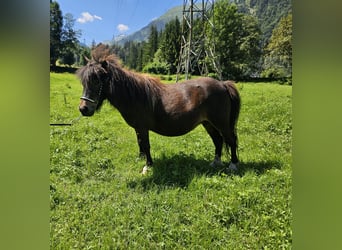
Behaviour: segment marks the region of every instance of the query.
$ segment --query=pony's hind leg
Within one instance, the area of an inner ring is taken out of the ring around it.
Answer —
[[[223,143],[223,138],[217,129],[208,122],[203,122],[202,124],[210,136],[215,146],[215,157],[213,161],[210,165],[213,166],[222,165],[221,159]]]
[[[231,161],[229,167],[230,170],[237,170],[237,168],[239,161],[237,155],[237,140],[238,140],[236,132],[233,130],[234,131],[230,131],[228,135],[224,135],[225,142],[228,148],[228,146],[229,146],[231,153]]]

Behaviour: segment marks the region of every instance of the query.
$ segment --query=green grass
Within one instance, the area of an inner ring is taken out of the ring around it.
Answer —
[[[146,177],[140,174],[145,161],[138,158],[138,147],[133,129],[127,125],[116,110],[106,103],[98,114],[92,117],[75,120],[79,116],[78,105],[82,90],[80,84],[74,75],[51,73],[50,123],[68,123],[73,121],[73,126],[51,126],[50,135],[50,249],[290,249],[292,240],[291,223],[291,191],[292,187],[291,172],[291,149],[292,129],[291,110],[292,90],[291,86],[261,83],[238,83],[242,101],[242,109],[238,125],[240,168],[236,174],[225,171],[229,160],[228,154],[223,157],[226,166],[219,168],[208,167],[214,156],[214,146],[204,129],[200,126],[185,136],[177,137],[164,137],[150,132],[151,152],[155,163],[153,169]]]

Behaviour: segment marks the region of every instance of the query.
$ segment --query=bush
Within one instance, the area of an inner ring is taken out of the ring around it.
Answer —
[[[284,69],[282,68],[276,67],[272,67],[265,70],[261,73],[261,77],[275,79],[283,78],[286,77],[286,73]]]
[[[171,75],[161,75],[160,78],[160,80],[172,81],[173,79]]]
[[[142,71],[145,73],[158,74],[164,74],[164,75],[169,73],[169,68],[170,68],[168,64],[163,62],[153,62],[149,63],[145,66],[144,67]]]
[[[209,77],[217,79],[219,79],[219,78],[217,74],[218,73],[209,73],[208,76]]]

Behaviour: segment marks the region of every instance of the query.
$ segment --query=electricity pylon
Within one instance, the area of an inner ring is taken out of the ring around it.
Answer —
[[[209,19],[213,15],[214,7],[214,0],[183,0],[183,9],[181,47],[177,71],[177,82],[179,78],[179,74],[184,73],[187,80],[190,74],[195,71],[195,67],[198,67],[198,70],[201,75],[208,75],[208,63],[210,62],[220,80],[222,76],[220,67],[215,57],[215,51],[214,44],[206,34],[206,27],[209,28],[214,29],[214,23]],[[195,17],[200,29],[194,35],[194,21]]]

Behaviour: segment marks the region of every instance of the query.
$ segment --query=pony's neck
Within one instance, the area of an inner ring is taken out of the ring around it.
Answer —
[[[129,107],[130,109],[134,109],[134,107],[143,106],[148,107],[146,106],[154,105],[153,102],[155,101],[159,86],[155,83],[152,83],[150,78],[141,75],[137,73],[131,72],[121,68],[114,68],[112,77],[110,85],[110,89],[108,97],[109,102],[120,111],[125,110]]]

